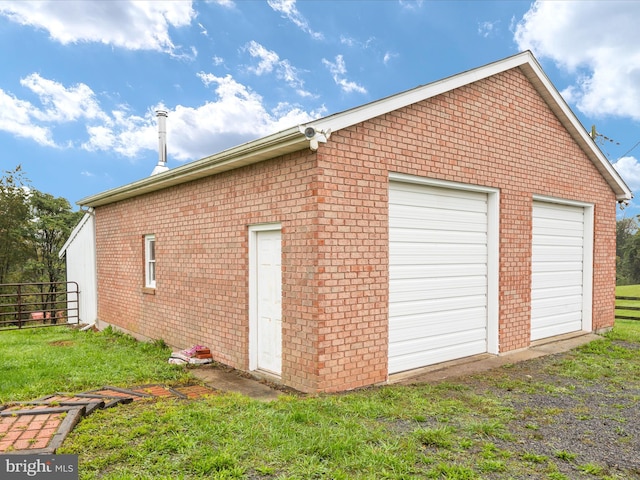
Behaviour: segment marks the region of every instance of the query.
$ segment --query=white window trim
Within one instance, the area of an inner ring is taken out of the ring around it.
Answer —
[[[154,233],[149,235],[145,235],[144,239],[145,247],[144,253],[145,265],[145,287],[155,289],[156,287],[156,270],[155,266],[156,262],[155,253],[155,241],[156,239]],[[154,245],[154,257],[152,260],[150,257],[150,247],[152,242]],[[153,278],[151,278],[151,271],[150,266],[152,262],[154,264],[153,273]]]

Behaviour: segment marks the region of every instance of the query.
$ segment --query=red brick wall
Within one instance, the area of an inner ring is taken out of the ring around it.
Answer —
[[[593,321],[595,330],[612,325],[615,281],[615,198],[610,188],[522,74],[516,69],[339,131],[314,154],[306,151],[97,209],[99,315],[101,319],[177,346],[206,342],[217,355],[218,360],[238,368],[248,369],[247,225],[264,222],[283,223],[283,383],[305,391],[338,391],[386,381],[387,367],[388,267],[388,178],[391,171],[500,189],[499,344],[502,352],[530,345],[531,215],[533,194],[595,203],[594,280]],[[157,234],[158,286],[155,296],[143,294],[142,237],[146,233]]]
[[[552,196],[570,200],[595,203],[593,328],[598,329],[613,325],[615,278],[615,197],[609,186],[520,71],[512,70],[366,122],[333,135],[321,157],[354,180],[345,183],[352,195],[336,190],[334,212],[345,212],[341,217],[355,216],[361,224],[366,222],[366,211],[371,213],[370,219],[383,218],[382,225],[386,225],[386,182],[390,171],[500,189],[500,242],[499,337],[500,351],[504,352],[528,346],[530,341],[532,205],[533,195]],[[382,240],[377,252],[383,266],[386,261],[386,230],[376,225],[372,233]],[[386,318],[374,326],[385,334]],[[372,238],[359,232],[354,235],[354,249],[359,243],[356,237]],[[370,191],[378,194],[366,205],[355,198],[371,200]],[[329,178],[340,178],[344,176],[333,170]],[[388,278],[383,273],[379,289],[383,287]],[[346,203],[356,211],[342,209]],[[361,263],[368,266],[369,260],[363,258]]]
[[[164,339],[168,344],[181,348],[201,343],[209,346],[218,361],[242,369],[248,369],[248,225],[278,221],[282,223],[283,279],[283,334],[286,339],[283,350],[283,381],[302,390],[314,390],[317,376],[316,357],[314,349],[317,319],[315,295],[314,253],[317,240],[317,223],[312,186],[316,175],[314,155],[307,151],[295,155],[254,165],[96,209],[97,265],[99,298],[98,315],[100,320],[119,326],[141,336]],[[156,234],[157,283],[154,295],[144,292],[143,235]]]

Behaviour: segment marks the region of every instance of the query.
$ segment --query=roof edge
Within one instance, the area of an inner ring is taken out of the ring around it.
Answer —
[[[308,147],[309,143],[301,132],[298,126],[280,132],[248,142],[207,157],[194,161],[155,175],[144,178],[122,186],[83,198],[76,203],[81,206],[95,207],[104,205],[194,180],[270,158],[274,156],[294,152]]]
[[[60,249],[58,253],[58,258],[63,258],[68,248],[79,233],[85,225],[93,215],[93,209],[89,208],[88,210],[84,211],[84,215],[76,225],[69,235],[66,241]]]
[[[303,124],[303,126],[313,125],[319,131],[337,131],[390,112],[515,68],[520,68],[531,83],[606,180],[615,194],[617,202],[627,202],[634,197],[629,187],[601,151],[547,76],[533,54],[528,50],[507,58],[357,107]],[[96,207],[155,191],[292,152],[304,149],[309,143],[300,127],[296,126],[280,132],[243,144],[150,177],[79,200],[78,205]]]
[[[521,69],[541,95],[575,140],[583,149],[610,186],[616,195],[616,201],[623,203],[627,202],[633,198],[632,191],[600,149],[559,92],[555,87],[533,55],[527,51],[530,57],[530,61],[522,65]]]

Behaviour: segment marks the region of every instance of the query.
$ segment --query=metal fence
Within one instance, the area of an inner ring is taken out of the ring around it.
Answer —
[[[8,330],[28,328],[58,326],[79,323],[79,291],[77,282],[42,282],[38,283],[22,283],[0,284],[0,329]]]
[[[617,319],[640,320],[640,297],[616,296],[615,317]]]

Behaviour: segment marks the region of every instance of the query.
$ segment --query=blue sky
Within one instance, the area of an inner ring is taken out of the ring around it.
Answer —
[[[530,49],[588,131],[595,123],[601,148],[634,192],[640,188],[640,28],[640,2],[632,1],[461,1],[357,0],[345,1],[245,0],[181,1],[0,1],[0,170],[10,170],[20,163],[36,189],[69,199],[72,204],[81,198],[146,177],[158,161],[155,109],[168,110],[168,166],[172,168],[250,140],[480,66]],[[618,216],[640,214],[638,198]]]

